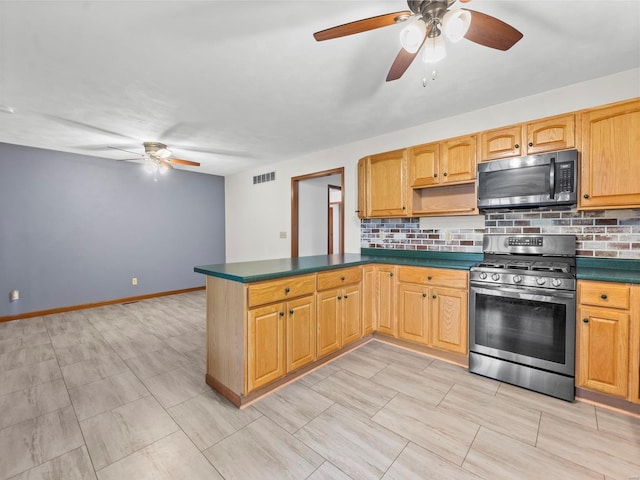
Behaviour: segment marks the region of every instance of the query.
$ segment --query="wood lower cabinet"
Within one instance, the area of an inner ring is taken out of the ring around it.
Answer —
[[[638,162],[640,158],[640,98],[630,101],[584,111],[581,116],[582,132],[581,165],[581,176],[578,209],[627,208],[640,208],[640,183],[638,179]]]
[[[341,345],[341,326],[341,305],[338,300],[339,292],[338,288],[317,293],[317,355],[319,359],[339,349]]]
[[[429,342],[429,331],[430,303],[428,298],[429,288],[421,285],[406,283],[399,283],[398,288],[398,337],[407,340],[427,345]]]
[[[362,325],[362,334],[363,336],[371,334],[373,331],[373,327],[376,322],[376,304],[377,300],[376,291],[376,265],[368,265],[363,267],[362,294],[362,307],[361,311]]]
[[[616,396],[640,404],[640,285],[634,285],[592,281],[578,281],[578,305],[576,322],[577,340],[577,386],[594,391]]]
[[[468,290],[441,288],[432,288],[430,292],[431,294],[431,330],[430,343],[433,347],[461,354],[467,354],[468,348]]]
[[[375,330],[388,335],[397,336],[396,290],[396,267],[391,265],[377,265],[376,269],[376,323]]]
[[[312,362],[316,359],[316,302],[315,295],[310,295],[296,300],[292,300],[286,304],[286,373],[290,373]]]
[[[248,390],[251,391],[269,383],[285,375],[286,370],[285,359],[285,303],[251,309],[248,314],[248,345],[247,360]]]

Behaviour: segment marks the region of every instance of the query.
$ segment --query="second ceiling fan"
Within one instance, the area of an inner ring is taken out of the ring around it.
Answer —
[[[315,33],[314,38],[319,41],[342,37],[404,22],[409,22],[400,34],[401,49],[392,65],[385,81],[392,81],[401,77],[411,64],[423,46],[423,60],[428,63],[437,61],[445,56],[443,34],[452,41],[457,41],[463,38],[484,46],[504,51],[508,50],[523,37],[522,33],[504,22],[486,14],[466,9],[450,9],[456,0],[408,0],[409,11],[400,11],[363,19],[323,30]],[[465,4],[471,0],[459,0]]]

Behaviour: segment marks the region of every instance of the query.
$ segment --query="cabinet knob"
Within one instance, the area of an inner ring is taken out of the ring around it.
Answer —
[[[433,296],[432,294],[432,298],[435,299],[438,297],[434,294]]]
[[[338,295],[337,300],[341,300],[342,298],[343,297],[339,296]]]
[[[432,280],[432,276],[427,276],[427,280],[430,280],[428,281]]]
[[[514,146],[515,149],[518,149],[520,147],[519,144],[516,143]]]
[[[423,298],[426,297],[428,296],[426,295],[428,294],[424,293],[422,294]]]
[[[529,147],[533,147],[534,143],[533,145],[533,142],[529,142],[528,145]]]
[[[285,294],[288,294],[290,292],[290,288],[288,287],[287,286],[284,290]]]
[[[341,281],[344,281],[345,279],[345,278],[343,275],[341,278]]]
[[[446,171],[445,173],[444,171],[443,176],[447,177],[448,175]]]
[[[345,294],[344,297],[344,299],[347,299],[348,297],[349,296]]]
[[[583,196],[583,198],[587,199],[591,197],[590,196],[588,193],[585,193]]]
[[[601,299],[606,300],[608,298],[606,294],[601,294]]]
[[[391,277],[395,276],[394,275],[392,271],[389,275]]]
[[[292,310],[289,310],[289,314],[292,315],[294,314],[294,310],[290,309]]]
[[[284,312],[279,312],[279,316],[282,317],[284,316]]]
[[[402,210],[405,210],[407,208],[404,206],[402,206]]]
[[[434,176],[435,179],[438,175],[437,173],[434,173],[433,177]]]
[[[589,322],[589,319],[587,318],[583,318],[582,320],[585,324]]]
[[[360,213],[360,210],[355,210],[355,213]]]

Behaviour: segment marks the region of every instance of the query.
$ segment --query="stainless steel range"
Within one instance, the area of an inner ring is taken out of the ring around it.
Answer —
[[[575,315],[576,303],[575,250],[576,238],[572,235],[485,235],[483,239],[484,260],[470,269],[469,328],[469,371],[570,401],[574,400],[575,356]]]

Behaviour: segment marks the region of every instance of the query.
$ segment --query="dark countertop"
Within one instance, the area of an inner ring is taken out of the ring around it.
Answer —
[[[211,265],[193,267],[195,272],[239,282],[245,283],[361,265],[370,264],[389,264],[467,270],[482,259],[482,254],[472,253],[370,249],[369,249],[362,249],[360,254],[324,255]],[[592,280],[640,284],[640,260],[580,257],[577,258],[576,278],[580,280]]]
[[[329,270],[340,268],[376,263],[467,270],[482,258],[482,254],[458,253],[452,252],[410,251],[394,251],[370,249],[362,249],[362,254],[322,255],[257,261],[198,266],[194,267],[195,272],[239,282],[245,283]]]

